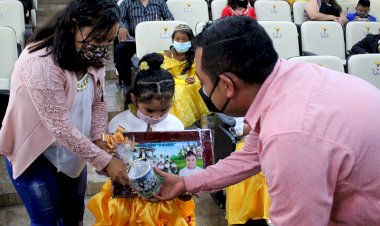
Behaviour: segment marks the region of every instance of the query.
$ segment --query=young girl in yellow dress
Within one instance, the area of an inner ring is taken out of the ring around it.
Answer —
[[[113,134],[118,126],[124,127],[126,132],[159,131],[174,131],[183,130],[183,125],[180,120],[173,115],[169,113],[174,93],[174,80],[170,73],[160,67],[163,61],[163,56],[157,53],[152,53],[143,57],[140,62],[140,70],[136,77],[133,89],[130,91],[131,97],[129,105],[129,109],[119,114],[112,119],[108,126],[108,132]],[[178,226],[191,226],[195,225],[195,204],[193,200],[185,201],[178,199],[156,203],[151,203],[143,200],[139,197],[131,198],[112,198],[112,186],[111,181],[107,181],[102,187],[100,192],[91,198],[87,205],[88,209],[92,212],[96,220],[95,226],[165,226],[169,225]]]
[[[173,106],[170,112],[179,118],[185,126],[185,128],[195,123],[196,121],[200,120],[203,128],[207,122],[207,115],[210,113],[199,94],[199,89],[202,87],[195,73],[194,54],[194,50],[191,45],[191,40],[195,37],[190,27],[184,24],[179,24],[174,30],[172,37],[173,43],[169,50],[160,53],[164,56],[164,62],[162,67],[171,73],[175,82],[175,90]]]

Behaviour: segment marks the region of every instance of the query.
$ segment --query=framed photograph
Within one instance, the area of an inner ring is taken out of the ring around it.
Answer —
[[[204,130],[189,130],[170,132],[131,132],[123,133],[124,136],[128,138],[128,141],[134,143],[133,160],[138,161],[146,161],[152,166],[154,166],[166,172],[182,176],[186,176],[202,170],[208,166],[214,164],[214,156],[211,130],[208,129]],[[138,195],[129,187],[124,187],[117,183],[113,182],[113,197],[117,198],[122,197],[135,197]]]

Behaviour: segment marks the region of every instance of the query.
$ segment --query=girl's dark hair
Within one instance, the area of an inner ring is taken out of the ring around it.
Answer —
[[[189,47],[191,48],[186,52],[185,56],[186,58],[186,62],[185,66],[182,71],[181,74],[186,74],[187,70],[188,72],[192,66],[194,62],[194,60],[195,52],[193,47]],[[194,34],[192,30],[190,29],[185,29],[181,30],[175,30],[172,35],[172,40],[174,40],[175,34],[180,33],[186,34],[188,37],[190,41],[194,38]],[[175,47],[171,46],[170,49],[172,49]]]
[[[234,10],[238,9],[237,8],[237,6],[236,2],[241,0],[228,0],[227,3],[228,7],[229,6]],[[248,0],[247,2],[247,7],[248,5]]]
[[[161,54],[155,53],[145,55],[140,61],[139,64],[139,71],[136,76],[133,88],[127,93],[125,105],[126,106],[130,103],[132,103],[131,94],[133,94],[138,102],[146,102],[150,101],[154,99],[159,100],[171,100],[174,95],[174,80],[172,75],[168,71],[161,68],[164,58]]]
[[[28,44],[33,43],[28,49],[30,53],[44,48],[48,48],[48,54],[45,55],[53,54],[55,60],[61,68],[73,71],[83,70],[87,68],[86,64],[75,51],[75,36],[74,29],[86,26],[92,27],[92,31],[85,40],[88,41],[95,40],[100,42],[105,40],[113,27],[120,19],[120,12],[115,0],[73,0],[68,4],[66,8],[61,11],[46,24],[34,32],[28,41]]]
[[[196,158],[196,154],[192,151],[187,151],[185,155],[185,159],[186,158],[190,156],[195,156]]]
[[[231,72],[245,82],[251,84],[262,84],[273,70],[278,59],[278,55],[274,48],[272,41],[262,26],[259,25],[257,21],[249,17],[243,16],[233,16],[217,20],[212,23],[206,24],[204,30],[194,38],[192,42],[195,49],[202,48],[202,69],[210,78],[214,83],[219,78],[220,74],[227,72]]]

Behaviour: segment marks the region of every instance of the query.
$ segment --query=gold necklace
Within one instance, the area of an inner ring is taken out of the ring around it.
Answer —
[[[87,75],[83,82],[77,84],[77,91],[81,91],[85,90],[88,86],[89,82],[88,77]]]

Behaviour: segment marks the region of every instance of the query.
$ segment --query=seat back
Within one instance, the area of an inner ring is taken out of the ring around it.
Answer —
[[[335,56],[300,56],[298,57],[289,58],[288,60],[292,62],[305,62],[317,64],[323,67],[324,67],[337,71],[345,73],[344,68],[343,61],[339,58]]]
[[[346,51],[350,51],[353,45],[354,45],[363,39],[368,35],[366,34],[379,34],[380,30],[380,23],[378,22],[371,22],[358,21],[354,22],[351,22],[347,24],[346,29]]]
[[[211,12],[212,20],[216,20],[220,18],[223,10],[226,6],[227,4],[227,0],[213,0],[211,3]]]
[[[293,19],[295,24],[299,25],[303,23],[304,21],[304,10],[307,3],[308,2],[304,2],[298,1],[293,3]]]
[[[288,3],[284,1],[276,1],[270,0],[272,1],[257,1],[254,3],[254,7],[256,12],[257,18],[257,20],[266,21],[292,21],[291,18],[291,12],[290,7]]]
[[[8,26],[13,28],[16,33],[17,41],[21,46],[22,49],[24,46],[25,20],[24,17],[24,11],[22,3],[20,1],[8,0],[1,0],[0,3],[0,26]]]
[[[342,27],[339,23],[335,22],[325,21],[305,21],[301,26],[301,34],[302,50],[314,53],[318,55],[327,55],[336,56],[345,61],[345,45],[343,31]]]
[[[270,37],[273,43],[275,49],[281,58],[285,58],[286,59],[290,57],[299,56],[300,54],[299,49],[298,34],[296,25],[294,23],[286,21],[259,21],[259,23],[265,30]]]
[[[167,2],[167,5],[169,9],[173,15],[174,19],[178,21],[183,21],[187,23],[193,30],[194,31],[197,23],[203,21],[208,21],[209,19],[208,6],[205,0],[171,0]]]
[[[0,60],[1,64],[0,69],[0,90],[9,90],[10,88],[10,81],[11,75],[13,71],[14,65],[18,57],[17,46],[17,40],[15,32],[12,28],[8,27],[0,27]]]
[[[197,24],[195,28],[194,34],[197,35],[202,32],[204,28],[208,22],[203,21],[198,23]]]
[[[135,33],[136,43],[136,56],[140,59],[145,55],[149,53],[155,52],[162,51],[169,48],[172,43],[172,37],[171,37],[175,27],[180,24],[188,24],[181,21],[148,21],[146,22],[142,22],[137,24]]]
[[[347,1],[343,2],[344,1],[337,3],[341,6],[342,10],[345,14],[346,15],[351,13],[355,13],[356,11],[357,2],[351,1]]]
[[[367,81],[375,86],[379,89],[380,89],[380,54],[360,54],[356,55],[353,55],[347,59],[347,65],[348,73],[354,75],[363,79]]]

